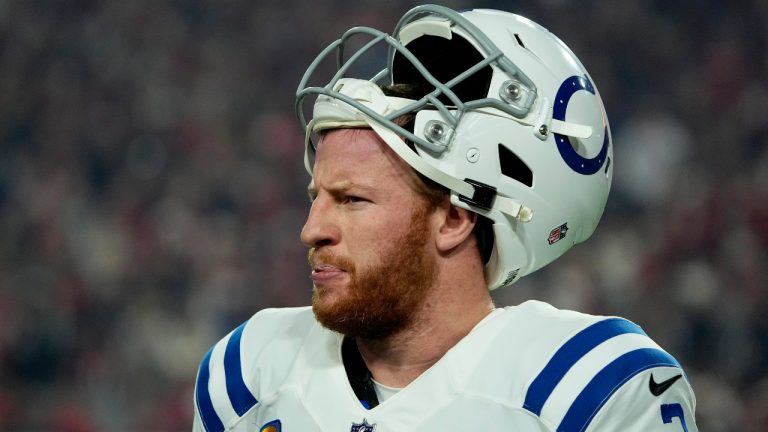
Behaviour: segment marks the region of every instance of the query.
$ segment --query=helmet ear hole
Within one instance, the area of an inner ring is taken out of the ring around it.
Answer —
[[[509,177],[529,187],[533,187],[533,174],[531,169],[513,152],[501,143],[498,144],[500,168],[502,175]]]
[[[437,36],[424,35],[410,42],[407,47],[436,79],[442,83],[446,83],[484,59],[483,55],[471,44],[464,38],[454,34],[452,39],[447,39]],[[461,101],[467,101],[485,98],[489,90],[493,72],[490,66],[486,66],[479,71],[471,75],[451,88]],[[425,89],[425,93],[418,96],[422,97],[427,93],[433,91],[435,87],[429,83],[420,71],[412,63],[399,53],[395,53],[392,65],[393,84],[406,84]],[[452,105],[446,97],[442,95],[438,98],[447,105]]]

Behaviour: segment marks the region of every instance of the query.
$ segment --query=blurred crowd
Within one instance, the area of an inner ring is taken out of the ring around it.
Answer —
[[[315,55],[350,26],[366,25],[389,31],[414,1],[186,0],[0,0],[0,431],[190,431],[194,380],[199,360],[210,345],[262,307],[307,305],[311,287],[299,232],[308,208],[301,133],[293,114],[293,96],[300,77]],[[768,422],[768,97],[768,3],[756,0],[682,2],[653,0],[599,1],[543,0],[531,1],[442,2],[454,8],[493,7],[525,14],[563,38],[589,69],[605,101],[615,138],[615,180],[604,218],[594,237],[548,268],[494,294],[500,307],[533,298],[592,313],[623,315],[637,322],[684,365],[698,397],[697,414],[700,429],[710,431],[764,431]]]

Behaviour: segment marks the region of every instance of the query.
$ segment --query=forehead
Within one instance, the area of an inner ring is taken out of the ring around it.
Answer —
[[[417,178],[413,170],[388,147],[375,132],[370,129],[337,129],[326,132],[318,143],[314,169],[315,181],[339,181],[343,179],[373,183],[369,186],[380,186],[376,182],[385,181],[392,183],[401,184],[413,189],[411,183]]]

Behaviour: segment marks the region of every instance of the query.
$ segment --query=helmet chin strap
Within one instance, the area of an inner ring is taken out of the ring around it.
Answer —
[[[400,136],[388,128],[373,120],[368,118],[368,125],[407,163],[418,172],[428,178],[458,194],[467,197],[472,197],[475,193],[475,187],[465,181],[449,175],[426,162],[404,143]],[[510,198],[496,195],[493,201],[492,207],[522,222],[529,222],[533,216],[533,210]]]

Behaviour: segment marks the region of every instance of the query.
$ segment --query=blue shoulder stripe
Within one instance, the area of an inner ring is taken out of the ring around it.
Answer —
[[[240,344],[242,333],[247,321],[234,330],[230,337],[225,350],[224,361],[227,392],[234,411],[240,416],[244,414],[258,402],[246,386],[243,378],[240,354],[241,350]]]
[[[227,394],[230,402],[237,415],[241,416],[258,402],[244,383],[240,356],[241,348],[241,336],[247,321],[233,331],[226,345],[224,356],[224,368]],[[224,432],[224,426],[213,406],[209,388],[210,372],[210,360],[214,348],[211,348],[204,357],[201,363],[196,385],[196,400],[199,413],[206,432]]]
[[[646,335],[638,325],[621,318],[611,318],[596,323],[582,330],[566,342],[553,356],[529,387],[526,396],[523,407],[537,416],[541,414],[543,406],[557,385],[576,362],[594,348],[609,339],[622,334],[633,333]]]
[[[201,363],[196,384],[196,397],[197,407],[204,427],[207,432],[220,432],[224,431],[224,427],[215,410],[212,403],[208,386],[210,375],[210,360],[213,349],[212,347],[204,357]]]
[[[557,429],[558,432],[581,432],[585,430],[595,415],[607,401],[622,385],[642,371],[656,367],[680,367],[679,363],[669,354],[661,350],[653,348],[644,348],[629,352],[619,357],[604,368],[593,378],[581,392],[570,407]]]

